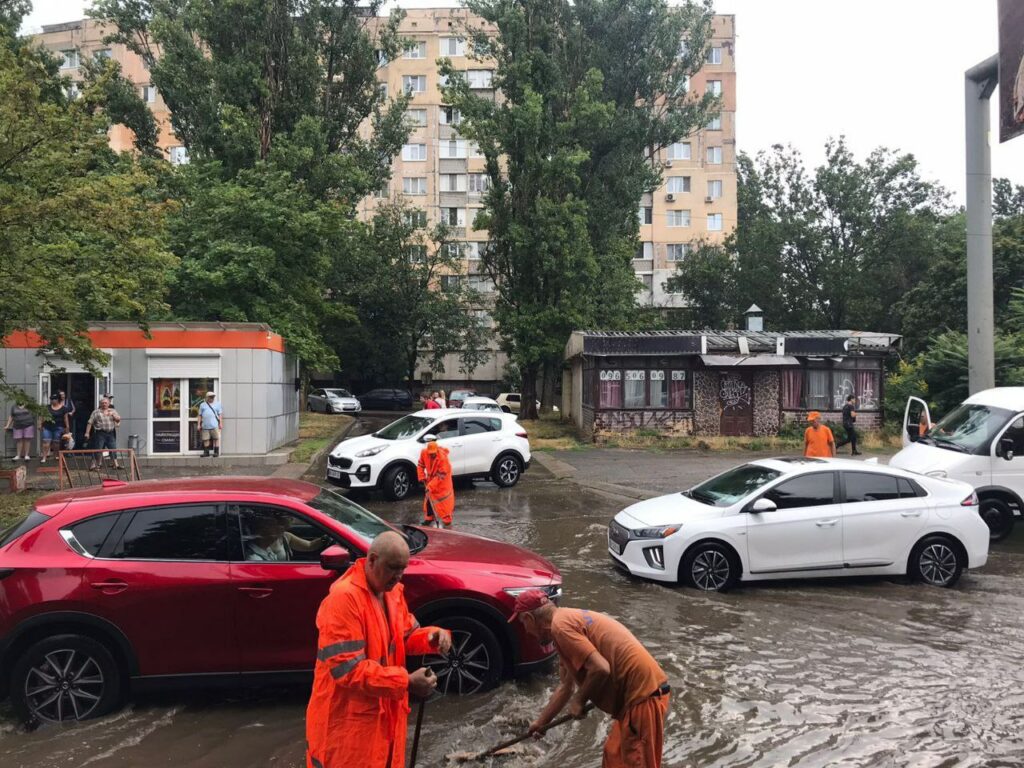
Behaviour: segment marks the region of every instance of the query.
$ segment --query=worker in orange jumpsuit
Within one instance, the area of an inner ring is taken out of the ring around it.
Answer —
[[[319,635],[313,689],[306,714],[307,768],[404,768],[409,695],[425,699],[436,685],[437,678],[426,667],[408,673],[405,663],[407,654],[447,653],[451,646],[451,633],[437,627],[421,628],[408,610],[400,581],[410,558],[408,546],[399,533],[389,531],[376,536],[365,559],[357,560],[342,577],[335,581],[319,608],[316,619]]]
[[[424,484],[426,490],[423,505],[424,525],[432,525],[438,517],[445,527],[452,526],[455,501],[451,467],[448,449],[437,444],[435,435],[428,435],[423,439],[427,442],[420,455],[417,470],[418,480]]]
[[[530,589],[517,596],[511,622],[520,619],[526,632],[545,645],[554,644],[560,660],[560,682],[538,718],[529,726],[529,732],[539,739],[544,728],[568,704],[568,713],[577,718],[585,717],[587,701],[614,717],[603,751],[602,768],[661,768],[664,724],[668,708],[670,688],[664,671],[629,630],[613,618],[593,611],[556,607],[542,590]]]

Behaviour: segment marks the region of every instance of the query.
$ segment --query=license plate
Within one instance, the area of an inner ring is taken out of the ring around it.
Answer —
[[[614,541],[609,538],[609,549],[616,554],[621,555],[623,550],[623,547]]]
[[[333,467],[329,467],[327,472],[329,477],[340,478],[341,474],[341,470]]]

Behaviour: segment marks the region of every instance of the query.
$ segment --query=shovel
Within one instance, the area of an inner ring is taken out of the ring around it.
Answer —
[[[486,758],[499,755],[509,748],[533,737],[529,732],[501,743],[483,752],[474,753],[470,752],[459,752],[446,755],[448,759],[459,763],[482,760]],[[541,735],[552,729],[575,719],[572,715],[565,715],[552,721],[537,732]],[[590,701],[584,708],[584,715],[590,712],[595,705]]]

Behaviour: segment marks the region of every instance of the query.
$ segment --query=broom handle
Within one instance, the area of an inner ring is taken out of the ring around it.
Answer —
[[[481,757],[486,757],[533,737],[528,731],[527,733],[501,743],[481,754]],[[565,723],[575,719],[572,715],[566,714],[550,722],[543,728],[538,731],[542,736],[548,731]],[[588,702],[583,711],[585,714],[590,712],[595,706],[593,702]]]

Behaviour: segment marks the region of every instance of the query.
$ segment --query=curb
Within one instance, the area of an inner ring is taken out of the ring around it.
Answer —
[[[325,446],[314,453],[306,463],[287,462],[282,465],[271,476],[278,477],[301,478],[328,452],[334,448],[337,444],[346,438],[359,422],[358,417],[351,417],[352,419],[340,432],[335,434]]]

